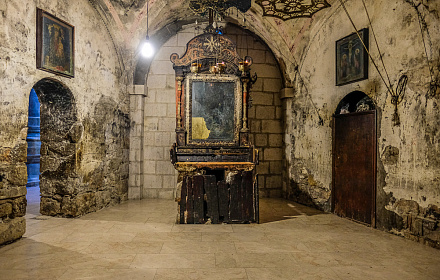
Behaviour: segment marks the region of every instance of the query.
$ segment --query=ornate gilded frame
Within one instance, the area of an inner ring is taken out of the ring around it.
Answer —
[[[74,74],[75,36],[75,27],[64,21],[41,9],[37,8],[37,19],[36,42],[36,68],[42,70],[66,77],[73,78]]]
[[[187,144],[193,146],[203,146],[207,147],[216,146],[239,146],[239,133],[241,128],[242,104],[242,85],[239,77],[235,75],[223,74],[218,75],[208,74],[188,74],[185,79],[185,111]],[[193,98],[192,88],[192,84],[197,81],[208,82],[217,82],[234,83],[234,112],[233,116],[234,120],[234,127],[233,138],[231,141],[227,141],[204,139],[192,139],[193,127],[193,123],[192,119],[193,111],[192,96]]]

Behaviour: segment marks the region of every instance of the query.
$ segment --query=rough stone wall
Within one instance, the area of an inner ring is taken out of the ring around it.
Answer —
[[[65,185],[73,189],[66,198],[66,193],[51,189],[52,198],[53,207],[48,213],[69,216],[78,216],[127,198],[128,164],[128,107],[125,90],[121,86],[120,76],[122,70],[118,64],[113,46],[106,30],[95,11],[86,0],[74,1],[21,1],[0,1],[0,38],[1,42],[0,53],[0,229],[0,244],[19,238],[25,231],[24,217],[26,202],[26,166],[26,138],[29,93],[33,86],[39,81],[45,78],[52,78],[70,90],[75,100],[76,114],[76,123],[85,128],[81,138],[76,140],[64,138],[59,146],[63,149],[74,143],[78,147],[81,156],[77,158],[75,183]],[[75,78],[69,79],[35,69],[36,56],[36,7],[43,9],[75,26]],[[96,180],[97,175],[103,180]],[[54,211],[59,207],[61,211]],[[62,137],[69,135],[65,133]]]
[[[286,150],[290,167],[290,184],[287,188],[287,197],[330,211],[332,167],[331,142],[332,116],[340,100],[349,93],[356,90],[364,92],[374,100],[378,113],[378,138],[376,215],[378,227],[412,239],[424,241],[434,246],[440,246],[439,230],[440,214],[438,208],[440,204],[439,124],[440,115],[439,110],[440,90],[433,94],[429,93],[431,79],[429,65],[432,69],[432,76],[438,83],[440,30],[439,2],[425,1],[397,0],[393,1],[366,1],[371,20],[392,85],[395,89],[401,74],[407,74],[408,83],[403,101],[398,107],[401,122],[400,126],[394,126],[392,120],[394,107],[391,103],[391,97],[370,59],[369,79],[339,87],[335,86],[335,41],[353,32],[353,28],[340,4],[336,2],[311,25],[309,31],[304,34],[303,43],[298,44],[294,54],[299,60],[297,73],[289,73],[295,85],[295,98],[287,105],[286,134]],[[362,4],[355,1],[347,1],[347,9],[359,29],[368,27],[368,19]],[[381,72],[387,81],[370,27],[370,51]]]

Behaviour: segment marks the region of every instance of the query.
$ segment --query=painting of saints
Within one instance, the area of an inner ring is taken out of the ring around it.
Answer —
[[[41,16],[40,34],[41,38],[40,49],[40,61],[37,61],[37,67],[50,72],[59,73],[59,74],[73,77],[74,71],[74,60],[73,31],[74,33],[73,27],[43,11],[40,10]]]
[[[336,42],[336,85],[342,85],[368,78],[368,60],[367,53],[363,46],[368,46],[368,29],[364,29],[359,32],[359,36],[355,33],[341,39]],[[362,37],[362,40],[358,37]]]

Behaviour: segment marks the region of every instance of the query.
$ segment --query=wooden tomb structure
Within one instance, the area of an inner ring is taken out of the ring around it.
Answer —
[[[253,80],[250,74],[251,57],[240,58],[235,45],[229,38],[214,31],[209,31],[195,37],[188,42],[185,54],[181,58],[175,52],[170,57],[176,76],[176,142],[170,151],[171,161],[179,173],[177,193],[178,211],[177,222],[182,224],[223,223],[243,223],[258,222],[258,187],[256,178],[255,167],[258,163],[258,151],[249,143],[248,106],[249,90]]]

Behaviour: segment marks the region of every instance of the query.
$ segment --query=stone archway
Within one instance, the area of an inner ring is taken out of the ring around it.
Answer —
[[[77,115],[74,97],[70,90],[64,85],[58,81],[53,79],[45,78],[36,83],[34,87],[41,105],[41,110],[40,114],[41,122],[41,131],[40,188],[41,194],[40,213],[46,215],[66,215],[70,206],[70,200],[77,192],[77,187],[79,184],[79,178],[77,172],[81,156],[80,148],[78,143],[82,136],[83,129],[82,125],[77,123]]]

